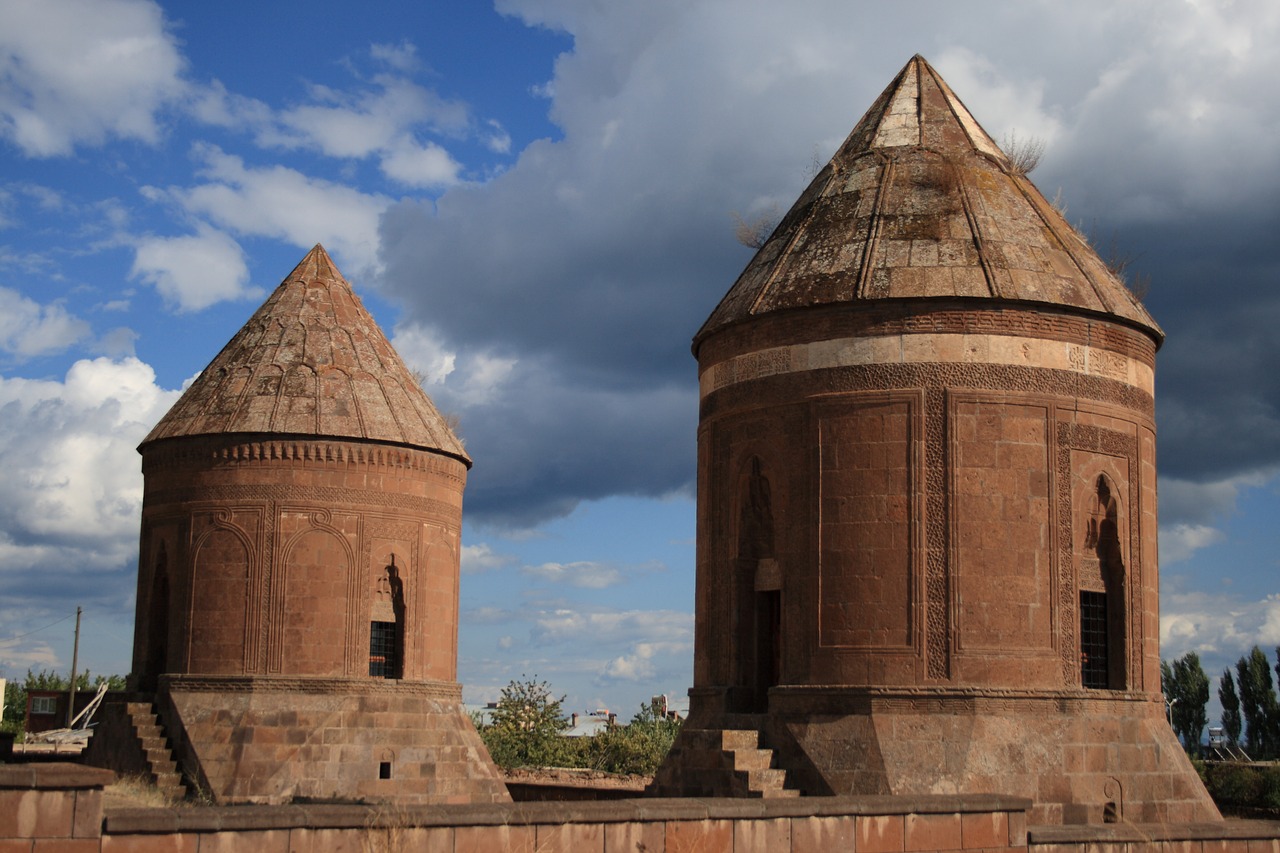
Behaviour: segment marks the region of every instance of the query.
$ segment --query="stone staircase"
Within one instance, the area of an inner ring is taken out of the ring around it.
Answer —
[[[672,748],[672,754],[656,776],[649,790],[660,796],[696,797],[701,796],[755,798],[799,797],[802,792],[788,785],[788,770],[777,766],[775,751],[760,745],[760,733],[753,729],[699,729],[683,728]]]
[[[144,702],[127,702],[127,713],[150,774],[158,790],[173,801],[187,797],[187,788],[175,761],[167,737],[153,706]]]

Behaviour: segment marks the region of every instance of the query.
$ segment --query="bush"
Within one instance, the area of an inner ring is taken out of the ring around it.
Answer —
[[[668,752],[679,730],[679,722],[664,718],[657,707],[644,704],[627,726],[612,726],[591,737],[567,738],[561,734],[570,726],[560,710],[564,698],[556,699],[547,683],[534,680],[513,681],[505,688],[490,721],[476,724],[479,732],[495,763],[505,770],[528,767],[552,767],[595,770],[621,774],[652,775]]]
[[[1269,817],[1280,815],[1280,766],[1237,763],[1223,763],[1208,766],[1205,781],[1209,794],[1224,813],[1240,816]]]
[[[592,768],[606,772],[623,774],[652,775],[668,753],[679,730],[680,723],[663,717],[655,704],[643,705],[627,726],[612,727],[589,739],[588,752]]]

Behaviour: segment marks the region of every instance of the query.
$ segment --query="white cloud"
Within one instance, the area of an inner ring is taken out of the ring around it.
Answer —
[[[1280,644],[1280,594],[1273,594],[1257,601],[1246,601],[1234,596],[1196,592],[1164,594],[1161,598],[1160,637],[1162,658],[1172,659],[1194,650],[1203,657],[1216,662],[1225,659],[1230,662],[1256,645],[1267,648]]]
[[[630,653],[616,657],[608,662],[597,679],[597,683],[604,684],[616,681],[647,682],[655,678],[660,657],[686,656],[692,649],[692,643],[668,642],[641,642],[634,645]]]
[[[90,330],[89,324],[70,314],[61,303],[41,305],[12,289],[0,287],[0,302],[6,307],[0,314],[0,350],[22,358],[26,358],[64,351],[87,336]]]
[[[272,109],[260,100],[230,92],[220,80],[213,80],[209,84],[193,89],[189,110],[198,121],[215,126],[237,129],[256,130],[270,126],[273,119]]]
[[[183,95],[185,86],[180,77],[185,63],[166,27],[160,6],[143,0],[0,0],[0,122],[0,134],[32,157],[69,155],[77,145],[103,143],[109,136],[155,143],[161,134],[156,114]]]
[[[197,224],[197,234],[177,237],[146,237],[138,240],[130,278],[139,278],[155,287],[167,303],[185,312],[202,310],[219,302],[262,296],[261,289],[248,287],[249,272],[243,251],[237,242],[225,233],[203,224]]]
[[[500,569],[512,565],[515,561],[514,557],[495,552],[488,543],[479,543],[475,545],[463,545],[461,556],[461,572],[469,574],[476,574]]]
[[[590,589],[603,589],[620,584],[623,580],[623,574],[617,567],[593,561],[577,561],[568,563],[547,562],[534,566],[526,566],[521,569],[522,573],[528,576],[552,583],[560,583],[575,587]]]
[[[47,642],[37,639],[27,640],[17,638],[0,641],[0,672],[18,673],[28,669],[36,671],[44,669],[53,669],[61,663],[56,654]],[[27,618],[27,613],[13,614],[20,618]]]
[[[408,41],[402,41],[399,45],[374,43],[370,46],[370,53],[372,57],[403,73],[408,73],[417,69],[420,64],[416,54],[416,46]]]
[[[651,642],[692,641],[693,613],[667,610],[647,611],[598,610],[593,612],[582,609],[561,608],[537,613],[532,637],[539,643],[584,642],[599,644],[622,642]]]
[[[1159,530],[1159,556],[1161,565],[1166,566],[1189,559],[1196,551],[1225,540],[1225,534],[1216,528],[1207,525],[1185,524],[1166,525],[1162,523]]]
[[[381,159],[381,168],[386,176],[407,186],[422,188],[443,187],[457,182],[461,166],[443,147],[431,142],[423,144],[406,135],[388,146]]]
[[[136,547],[143,483],[135,447],[176,399],[178,392],[158,388],[152,368],[135,358],[80,360],[69,369],[63,382],[0,377],[0,408],[5,414],[6,428],[0,435],[0,465],[7,473],[0,481],[0,570],[6,585],[17,582],[19,571],[28,583],[36,570],[44,583],[64,583],[86,569],[115,569],[123,564]]]
[[[424,375],[429,394],[437,405],[446,409],[464,409],[490,403],[511,378],[518,364],[518,359],[498,355],[489,350],[459,353],[446,347],[437,331],[419,324],[397,325],[391,342],[410,368],[420,370]]]
[[[396,327],[392,337],[392,344],[410,369],[420,371],[426,384],[435,385],[443,382],[454,372],[458,354],[445,348],[441,343],[439,337],[422,325]]]
[[[472,123],[466,104],[443,98],[433,91],[401,77],[379,75],[373,79],[378,88],[349,91],[314,85],[310,91],[312,102],[281,111],[268,121],[241,105],[238,111],[256,124],[257,143],[265,147],[315,150],[329,157],[359,159],[376,155],[386,177],[412,187],[443,187],[457,182],[461,166],[445,149],[435,142],[421,142],[416,138],[422,131],[456,137],[464,135]],[[216,98],[208,111],[212,115],[235,115],[233,104],[218,110]]]
[[[216,146],[197,144],[193,153],[203,164],[199,174],[208,182],[189,188],[170,188],[166,193],[191,214],[208,218],[224,228],[245,236],[262,236],[283,240],[305,251],[320,242],[337,257],[340,266],[350,264],[349,275],[378,268],[378,218],[391,201],[385,196],[361,193],[356,189],[307,176],[299,171],[282,166],[259,168],[247,167],[241,158],[224,152]]]

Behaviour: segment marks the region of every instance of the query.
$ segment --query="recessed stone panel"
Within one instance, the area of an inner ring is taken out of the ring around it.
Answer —
[[[902,649],[912,646],[914,586],[912,535],[914,491],[912,427],[915,408],[912,400],[877,394],[819,403],[814,407],[818,447],[820,536],[819,551],[819,641],[822,646]]]
[[[984,651],[1012,654],[1052,650],[1054,588],[1051,559],[1049,476],[1049,410],[1046,405],[1022,404],[1002,400],[957,399],[951,411],[953,549],[955,555],[957,648],[965,652]]]
[[[193,563],[191,631],[188,671],[215,674],[231,674],[244,672],[248,622],[247,618],[249,567],[249,552],[242,533],[223,527],[212,530],[198,545]]]

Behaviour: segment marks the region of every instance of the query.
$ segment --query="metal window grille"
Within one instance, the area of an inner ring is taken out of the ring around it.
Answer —
[[[369,674],[374,677],[389,678],[397,678],[399,662],[397,658],[396,623],[391,622],[371,621]]]
[[[1092,689],[1107,689],[1109,685],[1108,661],[1107,598],[1106,592],[1080,591],[1080,631],[1082,683],[1084,687]]]

